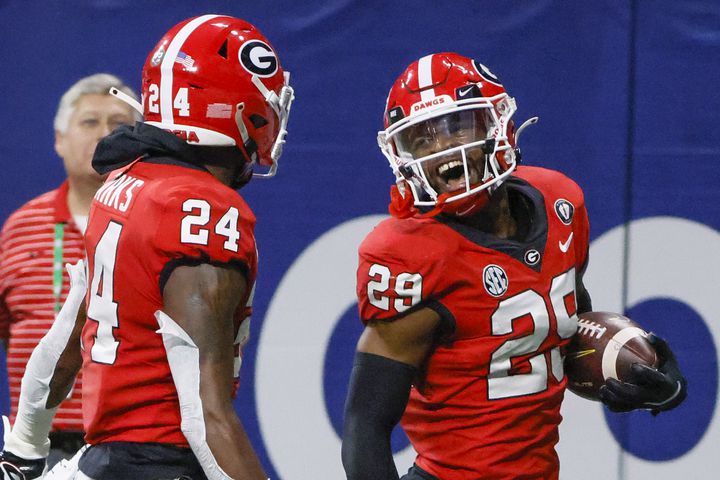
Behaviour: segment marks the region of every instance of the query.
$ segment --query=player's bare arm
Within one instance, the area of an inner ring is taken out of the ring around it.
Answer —
[[[357,351],[382,356],[418,368],[426,358],[433,343],[435,331],[440,321],[440,317],[433,309],[425,308],[393,321],[371,321],[365,329],[358,342]]]
[[[200,394],[206,431],[206,439],[213,456],[222,470],[232,478],[253,479],[267,479],[232,405],[234,350],[234,315],[240,299],[245,297],[247,286],[245,278],[241,272],[235,269],[202,264],[198,266],[178,266],[170,276],[163,293],[164,310],[190,337],[199,350]]]
[[[68,395],[82,366],[81,341],[82,330],[86,322],[87,316],[85,301],[83,301],[76,316],[76,321],[68,342],[65,348],[62,352],[59,358],[49,385],[50,389],[46,403],[46,408],[50,409],[58,406]]]
[[[436,332],[441,319],[436,312],[428,308],[424,308],[392,321],[372,321],[368,323],[358,343],[345,409],[345,419],[343,432],[342,458],[348,480],[374,480],[397,479],[398,474],[393,461],[390,440],[391,431],[401,418],[408,400],[410,389],[419,368],[427,358],[434,344]]]

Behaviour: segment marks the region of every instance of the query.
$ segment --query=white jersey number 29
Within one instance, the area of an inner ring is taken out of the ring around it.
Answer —
[[[504,336],[513,333],[513,321],[522,317],[529,316],[533,323],[532,333],[524,336],[516,336],[507,340],[492,354],[488,379],[488,399],[499,399],[533,394],[546,390],[550,370],[557,381],[561,381],[564,375],[561,355],[557,347],[550,350],[550,359],[548,363],[543,352],[537,352],[550,333],[551,326],[548,308],[542,295],[533,290],[526,290],[500,302],[491,319],[493,335]],[[576,332],[577,318],[575,313],[571,316],[567,311],[564,298],[575,293],[575,270],[571,269],[553,279],[549,294],[549,302],[557,320],[557,333],[563,340],[570,337]],[[533,354],[528,360],[531,369],[528,373],[512,374],[512,359]]]
[[[394,279],[394,285],[391,286],[393,276],[390,270],[387,266],[379,264],[373,264],[369,270],[369,276],[374,279],[367,283],[367,293],[369,301],[373,306],[382,310],[389,311],[392,307],[399,313],[404,312],[421,301],[422,293],[422,276],[418,273],[410,273],[404,272],[397,275]],[[384,294],[392,287],[395,299],[392,305],[390,296]]]

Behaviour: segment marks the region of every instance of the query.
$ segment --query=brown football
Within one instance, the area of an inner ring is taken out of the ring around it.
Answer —
[[[598,400],[598,391],[608,378],[615,378],[621,381],[629,381],[632,363],[640,363],[657,368],[658,357],[653,346],[647,339],[647,333],[632,320],[622,315],[608,312],[589,312],[579,315],[578,330],[565,351],[564,366],[568,380],[567,387],[575,393],[587,399]]]

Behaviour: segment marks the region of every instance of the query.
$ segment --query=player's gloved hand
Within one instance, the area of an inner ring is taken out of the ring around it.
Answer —
[[[2,419],[4,430],[4,441],[5,449],[0,454],[0,480],[29,480],[41,478],[44,472],[46,464],[46,459],[39,454],[37,449],[30,445],[18,439],[13,434],[9,419],[3,415]],[[23,451],[27,458],[22,457]]]
[[[668,345],[662,338],[650,333],[648,339],[655,349],[660,359],[658,369],[635,363],[632,367],[633,382],[622,382],[615,379],[608,379],[600,389],[599,394],[600,399],[612,412],[625,412],[637,409],[649,409],[655,415],[662,411],[673,409],[683,402],[687,394],[687,383],[680,370],[674,355]]]
[[[45,459],[24,459],[4,450],[0,454],[0,480],[25,480],[38,479],[42,477],[46,463]]]

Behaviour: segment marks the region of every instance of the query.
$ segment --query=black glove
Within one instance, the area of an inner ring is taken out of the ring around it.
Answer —
[[[599,393],[600,400],[613,412],[625,412],[637,409],[648,409],[655,415],[662,411],[673,409],[683,402],[687,394],[687,383],[680,370],[674,355],[666,342],[662,338],[650,333],[648,339],[655,349],[660,359],[660,365],[657,369],[640,364],[632,364],[632,382],[622,382],[611,378],[600,388]]]
[[[45,468],[46,463],[45,459],[24,459],[10,452],[3,450],[0,454],[0,480],[29,480],[36,479],[41,477]]]

